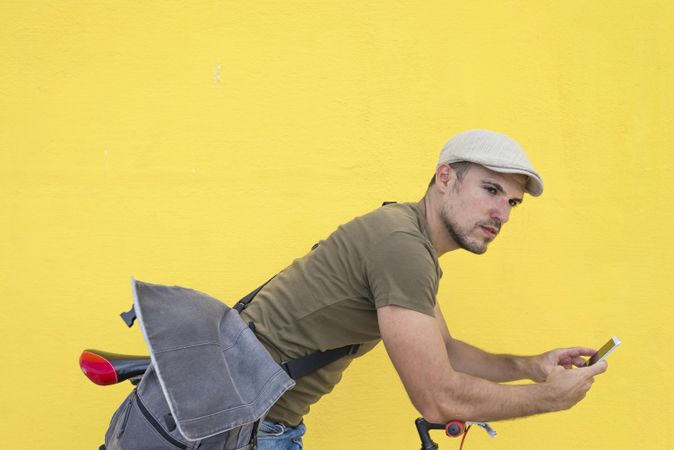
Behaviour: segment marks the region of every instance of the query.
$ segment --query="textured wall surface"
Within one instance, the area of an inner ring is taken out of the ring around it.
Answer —
[[[80,350],[89,347],[132,353],[146,352],[139,329],[128,330],[116,316],[131,303],[128,278],[192,287],[231,302],[302,254],[341,223],[375,208],[384,200],[415,201],[422,196],[442,143],[457,131],[479,127],[504,131],[520,141],[546,180],[545,195],[524,200],[486,256],[454,252],[440,259],[445,273],[438,296],[453,335],[491,351],[531,354],[566,345],[599,346],[614,334],[624,341],[584,402],[569,411],[494,424],[500,436],[492,441],[482,432],[470,433],[466,449],[674,449],[672,379],[673,213],[674,6],[668,1],[482,1],[467,2],[255,1],[134,2],[128,1],[4,1],[0,5],[0,267],[2,367],[0,389],[0,433],[3,448],[48,449],[91,449],[100,444],[110,416],[131,385],[101,388],[86,381],[76,364]],[[342,383],[310,412],[305,447],[311,450],[418,449],[413,410],[382,346],[348,370]],[[458,442],[444,439],[440,448],[457,448]]]

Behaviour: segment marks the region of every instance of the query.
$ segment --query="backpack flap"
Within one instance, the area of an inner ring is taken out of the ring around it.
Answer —
[[[132,288],[136,314],[163,392],[179,431],[189,440],[194,441],[206,438],[261,419],[284,392],[293,387],[295,383],[272,358],[237,312],[216,299],[197,291],[176,286],[165,286],[141,282],[132,278]]]

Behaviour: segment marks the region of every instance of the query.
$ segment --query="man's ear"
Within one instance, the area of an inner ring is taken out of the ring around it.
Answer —
[[[457,179],[457,175],[453,168],[448,164],[442,164],[437,167],[435,175],[436,184],[441,191],[444,192],[449,189],[453,186]]]

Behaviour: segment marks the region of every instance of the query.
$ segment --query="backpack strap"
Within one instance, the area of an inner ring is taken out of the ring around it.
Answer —
[[[253,299],[271,280],[275,278],[275,275],[260,286],[251,292],[234,305],[233,309],[237,310],[240,314]],[[311,251],[315,250],[319,245],[319,243],[315,243],[311,248]],[[255,328],[252,325],[251,328]]]
[[[236,303],[233,307],[237,312],[241,313],[261,290],[273,279],[274,279],[276,275],[275,275],[260,286],[248,294]]]
[[[322,352],[318,351],[302,357],[286,361],[281,362],[280,365],[292,379],[296,380],[304,376],[314,372],[332,363],[345,356],[356,354],[361,344],[354,344],[338,348],[329,350]]]
[[[361,344],[354,344],[324,351],[319,351],[294,359],[281,362],[280,365],[291,378],[295,380],[314,372],[332,363],[345,356],[355,354],[358,350]],[[237,302],[233,308],[240,313],[246,308],[255,297],[275,276]],[[255,332],[254,322],[250,322],[249,327]],[[319,244],[315,244],[312,248],[313,251]]]
[[[280,365],[290,377],[295,380],[314,372],[332,363],[345,356],[356,354],[361,344],[354,344],[324,351],[319,351],[291,360],[282,361]],[[241,299],[234,307],[240,314],[255,297],[275,276]],[[249,322],[249,326],[255,333],[255,327],[253,322]],[[316,243],[310,248],[313,252],[320,244]]]

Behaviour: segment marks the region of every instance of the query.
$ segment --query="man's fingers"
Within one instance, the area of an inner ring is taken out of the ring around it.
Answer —
[[[607,368],[607,363],[606,361],[602,361],[600,362],[595,364],[591,366],[579,369],[580,370],[588,371],[587,372],[588,376],[592,377],[599,374],[606,372]]]
[[[577,367],[582,367],[586,364],[586,360],[583,358],[579,357],[575,357],[574,359],[573,357],[573,364]]]
[[[591,348],[583,347],[575,347],[569,349],[567,354],[572,357],[583,356],[591,356],[595,354],[596,350]]]

